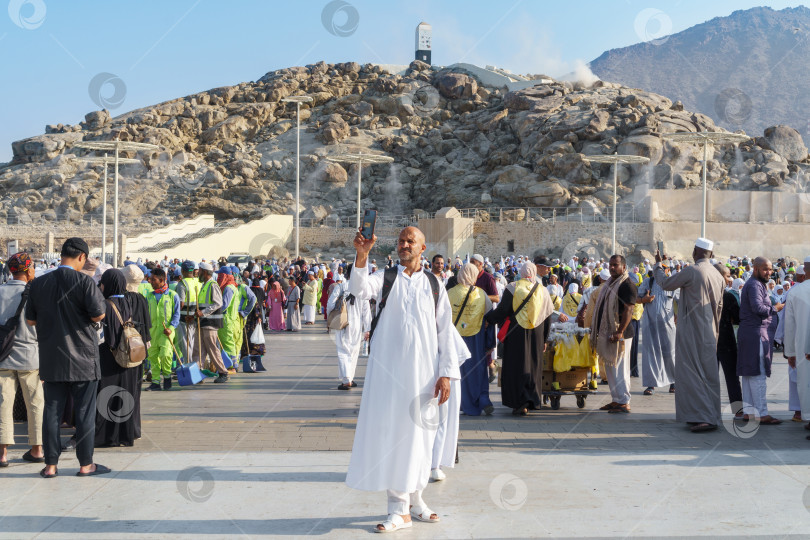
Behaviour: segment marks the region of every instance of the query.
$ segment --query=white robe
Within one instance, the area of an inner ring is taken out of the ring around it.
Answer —
[[[802,413],[802,419],[810,422],[810,361],[805,358],[805,354],[810,353],[810,280],[797,285],[790,290],[784,310],[785,314],[784,331],[784,354],[789,357],[796,356],[796,388]]]
[[[439,422],[433,447],[432,468],[434,469],[438,467],[453,468],[455,464],[455,460],[458,443],[461,403],[461,380],[451,380],[451,390],[449,400],[439,407]],[[453,338],[459,355],[459,365],[463,364],[471,356],[467,347],[458,331],[454,328]]]
[[[438,377],[460,380],[459,356],[469,357],[469,350],[459,351],[455,341],[450,302],[444,289],[440,287],[438,307],[434,307],[432,289],[424,271],[408,276],[399,265],[398,273],[372,339],[354,442],[346,482],[352,488],[370,491],[392,490],[409,493],[426,488],[429,478],[434,439],[439,422],[438,398],[432,396]],[[348,290],[359,300],[381,299],[384,270],[379,271],[369,276],[367,267],[353,267]]]
[[[357,363],[363,341],[364,333],[369,330],[371,321],[370,303],[366,300],[355,299],[354,303],[347,303],[348,326],[341,330],[337,330],[335,334],[335,341],[337,348],[339,378],[345,383],[353,381]],[[336,283],[328,299],[327,306],[327,314],[333,310],[338,299],[344,293],[348,294],[348,284],[342,283]]]

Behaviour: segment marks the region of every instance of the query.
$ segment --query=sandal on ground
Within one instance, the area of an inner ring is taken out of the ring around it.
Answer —
[[[717,425],[710,424],[705,422],[701,423],[695,425],[690,428],[690,431],[694,433],[701,432],[706,432],[718,429],[717,428]]]
[[[611,402],[599,408],[599,410],[608,411],[618,406],[618,403],[615,402]]]
[[[389,514],[385,521],[375,526],[374,531],[378,533],[389,533],[401,529],[412,527],[412,521],[405,522],[401,515],[395,514]],[[382,529],[378,528],[382,526]]]
[[[342,390],[349,390],[352,388],[351,384],[342,384],[338,386],[337,389]]]
[[[35,457],[32,455],[30,450],[29,449],[22,457],[23,460],[33,463],[44,463],[45,460],[44,457]]]
[[[675,385],[673,384],[671,384],[669,388],[669,393],[675,393]]]
[[[47,467],[41,470],[39,474],[43,478],[49,479],[58,476],[58,469],[52,474],[46,474]]]
[[[353,380],[350,384],[351,387],[357,387],[357,383],[354,381]]]
[[[76,473],[76,476],[83,477],[93,476],[98,475],[106,474],[111,472],[111,469],[103,465],[97,464],[96,463],[96,467],[94,471],[83,473],[85,472],[80,472]]]
[[[413,505],[410,509],[410,513],[413,518],[423,522],[434,523],[440,521],[438,514],[433,511],[426,506],[422,508],[414,508]]]
[[[643,395],[648,396],[653,395],[653,394],[655,390],[653,387],[648,387],[644,390]]]
[[[9,466],[9,462],[7,460],[3,460],[1,461],[0,462],[0,468],[4,468]]]
[[[782,420],[774,418],[770,416],[769,416],[765,419],[760,419],[760,425],[778,425],[782,423]]]
[[[608,409],[608,413],[629,413],[631,410],[628,404],[620,404],[615,407],[609,410]]]

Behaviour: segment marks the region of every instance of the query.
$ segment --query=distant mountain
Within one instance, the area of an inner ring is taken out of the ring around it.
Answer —
[[[591,70],[603,80],[658,93],[683,102],[685,108],[707,114],[719,125],[730,130],[744,129],[749,136],[761,136],[765,128],[778,124],[790,125],[798,130],[806,141],[810,140],[810,65],[810,9],[804,7],[790,8],[778,11],[765,7],[757,7],[710,20],[673,35],[627,47],[608,51],[590,63]]]

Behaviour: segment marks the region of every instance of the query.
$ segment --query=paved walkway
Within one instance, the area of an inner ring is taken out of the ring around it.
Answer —
[[[367,534],[385,511],[385,494],[353,491],[343,484],[362,391],[336,391],[338,380],[333,341],[320,324],[299,334],[268,335],[267,373],[235,375],[227,385],[208,384],[142,395],[143,437],[132,449],[98,449],[97,461],[113,468],[113,475],[84,479],[74,478],[78,463],[72,453],[63,455],[60,478],[46,481],[35,475],[40,467],[20,461],[23,445],[11,448],[12,466],[0,472],[0,538],[165,538],[168,534],[185,538],[217,538],[233,535],[277,538],[309,534],[348,539]],[[787,422],[780,426],[753,426],[750,432],[736,431],[727,414],[727,427],[710,434],[693,434],[674,420],[674,397],[663,390],[652,397],[642,396],[639,379],[633,379],[632,414],[612,415],[594,410],[610,399],[605,386],[579,410],[572,397],[563,397],[561,410],[544,409],[518,419],[500,405],[497,386],[491,386],[497,412],[491,417],[461,417],[460,464],[448,473],[447,482],[429,485],[424,497],[444,518],[440,524],[418,524],[397,534],[408,538],[531,537],[558,538],[638,538],[717,537],[810,538],[810,444],[800,423]],[[774,415],[787,420],[787,373],[785,362],[776,362],[769,384],[769,401]],[[357,379],[361,386],[365,361],[362,357]]]

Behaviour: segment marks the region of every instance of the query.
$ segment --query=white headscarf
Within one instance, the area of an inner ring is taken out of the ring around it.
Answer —
[[[520,278],[527,279],[531,281],[535,280],[537,276],[537,270],[535,264],[531,262],[525,262],[520,266],[519,270],[519,274]]]
[[[570,283],[568,287],[568,293],[573,294],[577,294],[579,289],[579,288],[578,284],[574,283]]]

